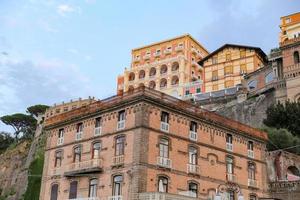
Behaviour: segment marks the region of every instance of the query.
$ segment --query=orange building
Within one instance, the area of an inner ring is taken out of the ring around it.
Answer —
[[[131,90],[140,86],[145,86],[165,93],[176,97],[181,98],[192,93],[201,92],[204,88],[202,83],[203,77],[203,69],[197,62],[208,55],[208,51],[198,42],[191,36],[187,34],[177,37],[138,48],[132,50],[132,61],[130,69],[125,69],[124,74],[119,76],[117,82],[118,94]]]
[[[300,12],[296,13],[281,17],[281,22],[280,27],[281,31],[279,35],[279,42],[282,43],[288,40],[291,40],[295,38],[300,37]]]
[[[267,56],[260,48],[248,46],[232,44],[226,44],[211,53],[200,61],[199,63],[204,69],[204,78],[205,92],[209,92],[221,90],[234,87],[242,83],[243,77],[245,74],[250,73],[264,66],[267,61]]]
[[[267,137],[266,133],[202,109],[196,106],[160,92],[143,87],[139,87],[130,92],[92,103],[86,106],[53,116],[45,120],[45,127],[47,139],[40,200],[62,200],[66,199],[85,200],[187,200],[214,199],[216,191],[231,200],[237,199],[238,195],[243,195],[245,200],[255,200],[261,197],[267,197],[267,178],[265,156],[265,152]]]

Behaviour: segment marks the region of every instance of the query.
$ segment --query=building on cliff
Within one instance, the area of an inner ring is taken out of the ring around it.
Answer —
[[[83,107],[68,111],[46,119],[45,124],[47,139],[44,168],[40,198],[42,200],[72,199],[115,200],[147,200],[174,199],[181,200],[204,199],[214,199],[216,192],[231,200],[235,199],[242,194],[244,198],[253,200],[263,197],[268,197],[267,190],[267,169],[265,159],[265,152],[267,137],[266,133],[253,128],[204,110],[194,105],[157,91],[143,87],[139,87],[131,91],[89,104]]]
[[[208,55],[208,51],[197,41],[190,35],[185,35],[152,44],[138,48],[132,50],[132,61],[130,69],[125,69],[124,74],[119,76],[117,80],[117,88],[118,95],[143,85],[150,88],[157,90],[176,97],[181,98],[185,95],[202,92],[204,90],[203,79],[203,69],[197,62]]]

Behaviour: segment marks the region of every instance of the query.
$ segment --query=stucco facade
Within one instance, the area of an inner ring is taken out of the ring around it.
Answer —
[[[217,188],[239,188],[246,199],[256,199],[260,197],[267,197],[267,178],[265,158],[266,133],[215,114],[178,99],[150,89],[139,87],[133,91],[85,106],[47,119],[46,124],[47,143],[40,199],[45,200],[67,199],[118,200],[175,199],[179,200],[198,199],[213,199]],[[233,192],[234,198],[239,194]],[[226,191],[222,191],[224,195]]]

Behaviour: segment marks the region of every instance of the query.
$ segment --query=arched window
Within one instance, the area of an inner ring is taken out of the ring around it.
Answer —
[[[142,69],[139,73],[139,79],[144,79],[145,77],[145,71],[143,70]]]
[[[172,65],[172,72],[175,72],[179,70],[179,66],[178,62],[174,62]]]
[[[69,198],[70,199],[76,199],[77,197],[77,190],[78,182],[77,181],[73,181],[70,183]]]
[[[89,197],[97,197],[97,187],[98,179],[91,179],[89,183]]]
[[[286,177],[287,175],[287,180],[292,181],[296,180],[300,180],[300,172],[298,168],[294,166],[289,166],[287,169],[287,173]]]
[[[150,70],[149,76],[152,77],[154,77],[156,74],[156,70],[153,66]]]
[[[132,71],[129,75],[129,81],[134,81],[135,77],[135,75]]]
[[[99,142],[97,142],[93,144],[92,159],[98,159],[100,155],[101,145],[101,143]]]
[[[179,80],[178,76],[173,76],[172,79],[171,85],[174,86],[175,86],[179,84]]]
[[[81,146],[78,146],[74,148],[74,152],[73,161],[76,162],[80,162],[81,160]]]
[[[296,64],[300,62],[299,56],[299,52],[297,51],[295,51],[294,54],[294,63]]]
[[[249,82],[248,85],[248,89],[251,90],[255,89],[257,86],[257,81],[255,80],[253,80]]]
[[[167,81],[164,77],[162,80],[161,78],[160,84],[160,88],[166,88],[167,86]]]
[[[113,177],[113,196],[121,196],[122,192],[122,188],[123,176],[121,175],[117,175]]]
[[[188,188],[191,195],[191,197],[192,197],[196,198],[198,195],[198,185],[195,183],[192,182],[188,184],[189,188]]]
[[[166,74],[168,70],[167,65],[162,65],[161,68],[160,73],[162,74]]]
[[[274,73],[272,72],[274,71],[270,72],[265,76],[265,83],[268,84],[272,82],[274,78]]]
[[[160,192],[167,193],[168,191],[168,178],[167,178],[163,176],[159,176],[158,179],[158,192]]]
[[[51,193],[50,200],[58,200],[58,184],[53,184],[51,187]]]
[[[150,81],[149,86],[150,89],[155,89],[156,85],[155,81]]]

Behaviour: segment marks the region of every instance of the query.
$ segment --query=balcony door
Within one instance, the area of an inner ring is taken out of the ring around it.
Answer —
[[[70,184],[69,199],[76,199],[77,197],[77,190],[78,182],[76,181],[72,181]]]
[[[89,189],[89,197],[97,197],[97,185],[98,179],[92,179],[90,180]]]
[[[50,200],[58,200],[58,184],[54,184],[53,186],[52,184],[51,191],[51,195]]]

